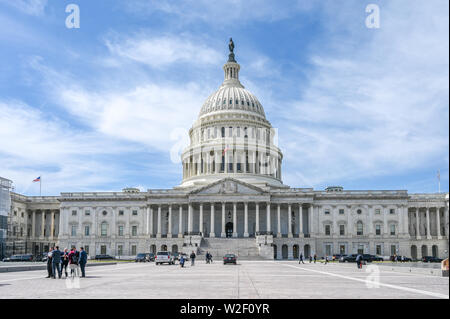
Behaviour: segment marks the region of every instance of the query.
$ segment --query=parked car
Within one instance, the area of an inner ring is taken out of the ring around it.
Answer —
[[[95,258],[97,260],[101,260],[116,259],[112,256],[104,254],[99,254],[101,255],[96,255]]]
[[[174,258],[171,253],[166,251],[161,251],[163,252],[159,252],[156,254],[155,261],[156,265],[159,265],[164,263],[168,263],[169,265],[173,265],[175,262]]]
[[[341,257],[340,262],[356,262],[356,259],[359,254],[351,254],[349,255],[348,255]],[[372,260],[372,255],[366,254],[362,254],[362,262],[364,263],[371,262]]]
[[[383,257],[375,255],[369,255],[371,256],[371,260],[372,262],[375,261],[384,261]]]
[[[422,258],[422,262],[426,262],[431,263],[431,262],[438,263],[442,262],[444,260],[436,257],[430,256],[425,256],[423,257]]]
[[[151,261],[149,260],[149,256],[148,255],[150,254],[144,253],[139,253],[135,258],[135,262],[147,262]]]
[[[232,254],[226,254],[223,258],[223,263],[224,265],[230,263],[232,263],[236,265],[237,263],[237,259],[236,255]]]
[[[11,257],[3,259],[3,261],[8,262],[20,262],[29,261],[33,261],[33,255],[29,254],[24,254],[26,255],[12,255]]]
[[[347,256],[343,254],[334,254],[331,259],[332,260],[334,261],[337,260],[339,261],[341,258],[342,257]]]

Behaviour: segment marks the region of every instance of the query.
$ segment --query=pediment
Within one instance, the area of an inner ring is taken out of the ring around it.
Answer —
[[[250,184],[231,178],[225,178],[215,182],[201,187],[192,191],[190,194],[203,195],[203,194],[207,195],[214,194],[233,194],[256,195],[264,194],[264,190],[260,188]]]

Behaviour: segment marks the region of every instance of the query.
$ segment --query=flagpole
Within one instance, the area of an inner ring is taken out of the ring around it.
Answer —
[[[39,180],[40,186],[40,198],[42,196],[41,193],[42,179],[42,174],[40,177],[40,182]]]

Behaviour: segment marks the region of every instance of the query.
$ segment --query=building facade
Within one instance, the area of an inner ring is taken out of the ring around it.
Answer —
[[[204,253],[209,250],[215,257],[227,253],[236,253],[240,258],[290,259],[313,254],[320,256],[361,252],[386,256],[397,254],[419,258],[430,255],[448,257],[449,211],[449,194],[410,194],[405,190],[368,191],[356,190],[345,190],[341,187],[329,187],[323,191],[310,188],[291,188],[282,182],[282,152],[276,145],[276,132],[266,118],[263,107],[257,98],[244,87],[239,80],[240,66],[235,59],[232,45],[228,61],[224,66],[225,79],[218,90],[209,96],[201,109],[197,120],[189,131],[190,144],[181,154],[183,178],[179,185],[171,189],[152,189],[144,192],[131,188],[118,192],[93,192],[65,193],[52,197],[32,197],[11,193],[10,225],[12,230],[7,239],[9,254],[26,252],[38,255],[57,242],[60,247],[84,246],[90,255],[103,254],[128,257],[143,252],[154,252],[162,250]]]

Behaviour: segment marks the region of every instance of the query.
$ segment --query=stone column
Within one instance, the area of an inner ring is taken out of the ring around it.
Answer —
[[[180,203],[179,210],[179,225],[178,234],[178,238],[182,238],[183,236],[183,225],[182,220],[183,222],[183,215],[182,217],[183,211],[183,209],[181,204]]]
[[[112,207],[111,209],[112,219],[111,236],[113,238],[115,238],[116,233],[117,229],[116,220],[117,209],[116,207]]]
[[[279,203],[277,206],[277,237],[282,237],[281,234],[281,206]]]
[[[427,207],[426,210],[426,220],[427,224],[426,231],[426,235],[427,239],[432,239],[431,234],[430,224],[429,207]]]
[[[238,237],[237,230],[237,204],[235,201],[233,204],[233,237]]]
[[[199,205],[199,231],[201,234],[202,237],[203,235],[203,205],[201,202]]]
[[[50,235],[49,237],[53,240],[54,238],[55,223],[54,225],[55,218],[55,210],[52,210],[51,213],[51,222]]]
[[[158,205],[157,220],[157,238],[161,238],[161,204]]]
[[[288,238],[292,238],[293,237],[292,228],[292,205],[290,204],[288,204]]]
[[[310,206],[310,207],[308,219],[308,231],[310,235],[311,238],[313,233],[312,227],[313,229],[313,220],[314,216],[313,211],[314,207],[312,203]]]
[[[259,204],[257,201],[255,204],[255,231],[256,233],[260,231],[259,226]],[[255,235],[256,237],[256,234]]]
[[[192,203],[189,203],[188,206],[188,234],[190,235],[193,230],[192,220],[193,210]]]
[[[226,237],[225,228],[225,202],[222,202],[222,215],[221,232],[221,237]]]
[[[34,209],[32,212],[31,210],[32,218],[32,229],[31,234],[32,238],[35,238],[36,236],[36,212]],[[34,250],[34,247],[33,248]]]
[[[270,203],[267,203],[266,206],[266,219],[267,219],[266,224],[267,228],[266,226],[266,231],[269,232],[270,232],[271,228],[270,210]]]
[[[44,237],[45,223],[45,210],[40,211],[42,212],[41,215],[42,219],[41,217],[41,232],[40,236],[43,237]]]
[[[387,213],[388,215],[389,208],[387,208],[383,206],[383,234],[384,236],[388,236],[388,232],[387,217]]]
[[[150,221],[150,208],[148,205],[146,208],[146,235],[148,236],[150,233],[150,227],[149,229]]]
[[[167,238],[172,238],[172,206],[173,205],[169,204],[168,211],[168,227]]]
[[[249,237],[248,228],[248,202],[244,202],[244,237]]]
[[[304,237],[303,228],[303,210],[302,203],[299,203],[299,236],[300,238]]]
[[[416,237],[417,239],[421,239],[420,230],[420,209],[421,208],[417,207],[415,212],[416,218]],[[419,246],[418,249],[419,250]],[[417,252],[419,253],[419,251]]]
[[[213,238],[215,237],[215,231],[214,227],[215,221],[215,213],[214,208],[215,210],[214,203],[211,203],[210,221],[211,225],[210,226],[210,237]]]
[[[436,207],[436,217],[437,233],[438,239],[442,239],[441,233],[440,216],[440,208],[438,207]]]
[[[154,218],[153,217],[153,208],[150,204],[149,206],[149,212],[150,210],[149,220],[149,233],[150,237],[152,237],[154,233],[154,229],[153,222]]]

